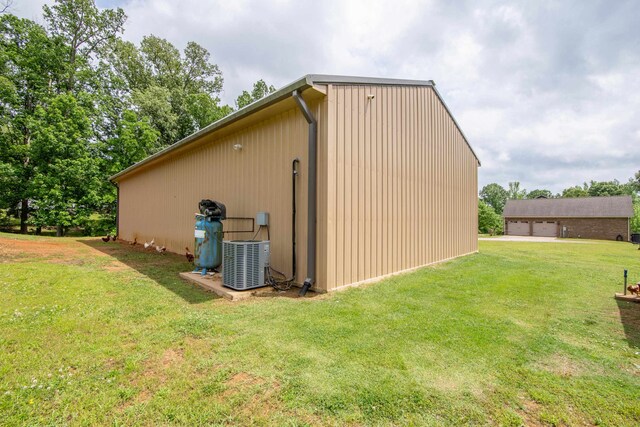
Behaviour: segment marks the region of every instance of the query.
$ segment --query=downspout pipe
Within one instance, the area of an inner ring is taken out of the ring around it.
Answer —
[[[307,274],[302,287],[299,293],[300,296],[304,296],[310,288],[314,285],[316,277],[316,250],[317,198],[317,122],[308,106],[300,94],[298,90],[293,90],[292,95],[308,124],[308,176],[307,241]]]

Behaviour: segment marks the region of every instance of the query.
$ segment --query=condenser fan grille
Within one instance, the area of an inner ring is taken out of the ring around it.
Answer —
[[[236,290],[245,290],[264,286],[265,281],[264,270],[268,265],[269,259],[269,241],[225,241],[223,244],[223,285]]]

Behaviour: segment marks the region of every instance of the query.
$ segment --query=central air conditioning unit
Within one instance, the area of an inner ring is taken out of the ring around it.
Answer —
[[[246,290],[265,286],[265,268],[269,268],[270,246],[270,241],[263,241],[234,240],[223,242],[223,285],[236,290]]]

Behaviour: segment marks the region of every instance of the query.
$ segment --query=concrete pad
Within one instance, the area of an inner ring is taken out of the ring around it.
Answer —
[[[615,299],[618,300],[632,302],[640,303],[640,297],[637,296],[632,294],[627,293],[629,294],[616,293],[615,295]]]
[[[206,290],[213,292],[219,296],[234,301],[245,300],[258,293],[263,294],[269,292],[276,292],[273,288],[269,286],[243,291],[237,291],[223,286],[221,276],[217,273],[213,275],[208,274],[203,277],[200,273],[186,272],[179,273],[180,277],[189,282],[201,287]]]

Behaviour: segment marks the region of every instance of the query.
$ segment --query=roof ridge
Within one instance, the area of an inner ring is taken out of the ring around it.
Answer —
[[[605,196],[596,196],[574,197],[550,197],[530,199],[507,199],[507,201],[522,201],[543,200],[576,200],[593,199],[616,198],[620,198],[627,197],[632,198],[632,195],[609,195]]]

